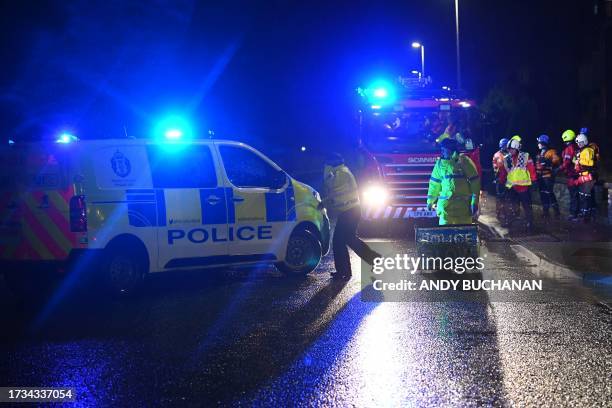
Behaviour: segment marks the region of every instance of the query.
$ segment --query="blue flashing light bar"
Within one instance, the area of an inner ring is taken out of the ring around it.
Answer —
[[[56,139],[56,143],[65,144],[67,144],[73,142],[78,141],[78,138],[70,133],[64,132]]]
[[[388,95],[388,90],[384,88],[376,88],[375,90],[374,88],[373,95],[377,98],[386,98]]]
[[[396,98],[396,92],[395,88],[392,83],[382,80],[378,80],[371,83],[369,87],[365,89],[363,94],[371,105],[372,109],[381,109],[381,107],[385,105],[389,105],[394,103]]]
[[[174,142],[178,142],[185,139],[191,139],[194,135],[194,131],[189,120],[184,117],[177,115],[170,115],[163,118],[156,123],[153,130],[153,137],[159,141]]]
[[[180,139],[183,135],[183,134],[182,130],[178,129],[170,129],[166,131],[165,134],[166,139],[175,140]]]

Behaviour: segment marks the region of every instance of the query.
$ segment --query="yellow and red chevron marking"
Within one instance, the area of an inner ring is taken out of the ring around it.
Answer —
[[[74,190],[70,187],[64,190],[36,191],[23,192],[20,196],[20,206],[9,216],[20,223],[17,239],[4,245],[0,243],[0,258],[16,260],[64,260],[69,254],[71,249],[77,246],[77,234],[70,232],[69,211],[69,202]]]

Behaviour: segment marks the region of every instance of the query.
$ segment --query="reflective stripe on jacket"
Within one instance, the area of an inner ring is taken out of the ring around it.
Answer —
[[[450,159],[438,159],[435,165],[430,178],[427,201],[428,205],[436,203],[439,200],[464,200],[477,205],[479,200],[480,186],[480,179],[475,165],[470,158],[462,154],[458,154]]]
[[[515,157],[509,156],[505,162],[505,165],[508,173],[507,176],[506,187],[510,188],[514,186],[530,186],[532,183],[532,178],[528,166],[530,160],[528,152],[519,152],[515,160]]]
[[[357,185],[355,178],[346,165],[343,164],[338,166],[332,167],[326,165],[324,171],[324,204],[334,211],[342,212],[353,208],[359,205],[359,195]]]

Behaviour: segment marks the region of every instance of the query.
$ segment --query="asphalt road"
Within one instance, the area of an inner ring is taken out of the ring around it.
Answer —
[[[328,256],[316,272],[305,279],[287,279],[272,269],[263,268],[156,276],[148,281],[143,295],[131,300],[102,301],[94,288],[43,305],[19,305],[2,289],[1,295],[0,386],[57,386],[77,388],[77,406],[209,406],[214,405],[409,406],[612,406],[612,314],[590,288],[543,278],[543,292],[519,292],[498,296],[481,290],[469,301],[437,301],[426,296],[409,302],[363,301],[359,274],[347,283],[329,280],[332,263]],[[538,274],[515,257],[504,242],[489,242],[482,249],[487,264],[479,279],[498,277],[532,280]],[[399,240],[384,243],[391,250],[414,254],[414,242]],[[360,268],[356,257],[353,268]]]

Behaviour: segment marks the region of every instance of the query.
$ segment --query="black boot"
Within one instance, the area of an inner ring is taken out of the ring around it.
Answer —
[[[383,256],[379,253],[375,251],[370,249],[370,250],[367,257],[362,259],[371,266],[373,265],[376,258],[382,258]]]
[[[332,279],[337,280],[350,280],[352,276],[351,272],[345,273],[337,272],[335,272],[330,274]]]

